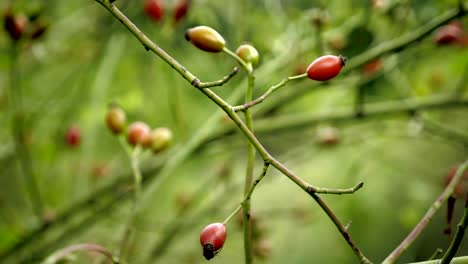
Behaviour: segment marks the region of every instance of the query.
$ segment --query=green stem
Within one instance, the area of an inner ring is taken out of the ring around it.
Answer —
[[[19,82],[21,78],[19,73],[18,64],[19,50],[20,48],[18,42],[12,42],[11,45],[10,59],[11,64],[10,73],[10,91],[9,93],[11,106],[12,120],[13,118],[12,127],[12,134],[14,139],[16,155],[19,161],[20,168],[24,177],[29,197],[34,213],[39,220],[42,220],[43,202],[38,185],[35,178],[31,155],[25,142],[26,138],[24,129],[25,115],[22,99],[22,90]]]
[[[449,184],[438,198],[432,205],[420,221],[410,233],[398,246],[382,263],[385,264],[391,264],[396,262],[403,253],[414,241],[425,228],[432,219],[434,215],[447,200],[452,193],[455,188],[455,186],[459,183],[463,176],[464,172],[468,167],[468,160],[458,167],[455,175]]]
[[[251,211],[251,207],[250,200],[249,200],[242,203],[243,211],[244,250],[245,262],[247,264],[251,264],[253,260],[252,247],[251,248],[252,240],[252,224],[250,219]],[[253,89],[255,80],[255,76],[253,73],[253,64],[244,62],[238,55],[225,47],[223,51],[232,57],[239,62],[246,72],[248,76],[247,89],[245,96],[245,103],[250,102],[253,98]],[[247,139],[247,162],[245,179],[244,188],[244,196],[248,193],[252,184],[254,166],[255,156],[255,148]],[[245,118],[245,122],[248,129],[253,133],[253,120],[251,110],[247,108],[244,114]]]
[[[454,264],[468,264],[468,256],[465,256],[461,257],[453,258],[451,262],[449,263]],[[409,263],[412,264],[438,264],[442,263],[440,262],[441,260],[439,259],[435,259],[437,260],[432,260],[419,262]]]
[[[242,203],[243,211],[244,250],[245,262],[246,264],[250,264],[253,262],[252,243],[252,224],[250,219],[251,211],[250,199]],[[244,69],[248,75],[247,88],[245,96],[245,104],[253,100],[253,91],[255,80],[255,76],[253,72],[253,64],[245,62],[235,53],[225,47],[223,51],[238,61]],[[247,195],[251,188],[253,177],[255,154],[255,148],[247,138],[247,162],[244,189],[244,196]],[[253,133],[254,131],[252,114],[250,109],[246,109],[244,113],[246,127]]]
[[[444,251],[440,248],[437,248],[434,252],[430,257],[428,260],[434,260],[438,258],[443,252]]]
[[[451,262],[459,248],[463,239],[466,230],[468,226],[468,205],[467,207],[466,205],[464,214],[457,227],[457,230],[454,236],[448,249],[445,253],[440,263],[443,264],[447,264],[451,263]]]
[[[245,263],[250,264],[253,262],[252,245],[252,224],[250,219],[251,211],[251,204],[249,198],[243,205],[243,216],[244,238],[244,245]],[[245,181],[244,194],[245,195],[249,192],[252,184],[254,167],[256,149],[247,139],[247,161]],[[251,70],[248,74],[248,83],[247,90],[245,98],[245,102],[251,101],[253,96],[253,90],[255,77]],[[253,120],[251,111],[248,109],[244,112],[246,125],[250,131],[254,132],[253,127]]]
[[[59,263],[60,261],[65,259],[72,254],[76,252],[82,251],[86,251],[90,252],[90,251],[99,253],[104,256],[110,261],[114,264],[118,264],[119,262],[118,258],[114,257],[109,251],[100,245],[96,244],[88,243],[83,243],[81,244],[77,244],[66,247],[57,251],[51,255],[45,260],[41,264],[52,264]]]
[[[141,152],[141,147],[137,145],[132,152],[124,141],[124,137],[120,135],[119,139],[130,161],[131,165],[134,182],[134,197],[131,212],[126,223],[123,236],[120,244],[120,248],[118,256],[122,261],[125,260],[127,250],[130,244],[136,217],[137,217],[139,204],[141,197],[141,185],[142,179],[141,172],[139,168],[139,155]]]

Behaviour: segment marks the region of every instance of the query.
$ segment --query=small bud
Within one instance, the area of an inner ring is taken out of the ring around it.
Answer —
[[[225,40],[218,32],[211,28],[206,26],[196,26],[198,27],[191,28],[186,31],[185,37],[187,41],[189,41],[198,48],[204,51],[211,52],[221,52],[225,46]]]
[[[251,45],[247,44],[242,44],[244,45],[239,46],[237,50],[236,49],[236,53],[244,62],[253,64],[254,65],[258,64],[259,60],[259,54],[257,50]]]
[[[108,128],[115,134],[120,134],[125,130],[126,122],[126,115],[123,109],[118,106],[113,104],[114,105],[111,105],[106,115],[106,123]]]
[[[170,145],[172,141],[172,133],[170,129],[163,127],[154,130],[151,134],[151,148],[154,153],[158,153],[168,148]]]

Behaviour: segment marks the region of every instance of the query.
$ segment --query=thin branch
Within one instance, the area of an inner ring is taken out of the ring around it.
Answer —
[[[468,256],[465,256],[461,257],[453,258],[451,264],[468,264]],[[419,262],[410,263],[413,264],[440,264],[441,259],[437,259],[435,260],[431,260]]]
[[[57,263],[62,260],[74,253],[80,251],[93,251],[101,254],[107,258],[110,261],[115,264],[119,263],[118,259],[113,256],[109,251],[100,245],[96,244],[88,243],[83,243],[81,244],[77,244],[66,247],[57,251],[48,257],[42,264],[53,264]]]
[[[450,195],[452,194],[455,187],[461,180],[465,170],[468,168],[468,160],[458,167],[455,175],[449,185],[445,189],[442,193],[437,199],[431,206],[424,216],[416,226],[411,232],[400,244],[381,264],[391,264],[395,262],[403,253],[414,241],[425,228],[432,219],[434,215],[447,200]]]
[[[323,210],[327,214],[348,244],[352,249],[361,262],[359,263],[368,264],[372,264],[372,262],[366,258],[362,252],[358,247],[348,232],[346,227],[341,223],[337,217],[333,212],[321,198],[315,193],[309,193],[312,197],[319,205]]]
[[[271,94],[275,91],[284,86],[290,81],[295,80],[299,80],[304,78],[308,75],[305,72],[304,74],[293,76],[288,77],[284,79],[277,84],[270,87],[264,94],[252,101],[245,103],[245,104],[233,107],[233,110],[236,112],[240,111],[244,111],[250,108],[251,107],[256,105],[262,102]]]
[[[134,197],[130,214],[128,218],[124,228],[124,232],[120,243],[120,247],[118,255],[121,260],[125,260],[127,250],[130,244],[136,218],[137,218],[139,206],[139,202],[141,198],[141,189],[142,175],[139,166],[139,155],[141,151],[141,147],[137,145],[132,151],[129,151],[129,148],[127,144],[123,143],[122,145],[127,155],[131,165],[134,183],[133,185],[134,189]],[[123,141],[123,137],[120,137],[121,142]]]
[[[443,249],[439,248],[438,247],[430,257],[428,260],[434,260],[438,258],[443,252]]]
[[[449,264],[455,255],[459,248],[463,239],[466,230],[468,226],[468,206],[465,206],[465,210],[464,214],[457,227],[457,230],[454,236],[448,249],[445,253],[440,263],[443,264]]]
[[[311,187],[308,191],[308,193],[329,194],[339,194],[337,195],[346,194],[352,194],[354,193],[363,187],[364,183],[365,182],[360,182],[355,186],[351,188],[345,189],[335,189],[321,188],[317,188]]]
[[[201,82],[197,79],[193,81],[195,82],[192,84],[196,87],[201,89],[204,88],[219,86],[221,86],[226,83],[239,72],[239,68],[237,67],[235,67],[230,73],[223,78],[219,80],[210,82]]]
[[[242,208],[244,204],[248,202],[251,198],[252,194],[256,187],[261,181],[265,176],[268,170],[270,164],[268,163],[264,163],[263,169],[261,174],[260,175],[253,183],[251,187],[244,197],[243,201],[239,204],[239,206],[222,222],[225,224],[227,224]]]

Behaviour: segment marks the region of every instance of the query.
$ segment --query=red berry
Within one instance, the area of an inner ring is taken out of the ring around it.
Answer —
[[[435,32],[433,40],[437,45],[445,45],[455,43],[461,40],[463,36],[463,30],[460,24],[455,22],[441,27]]]
[[[372,75],[376,73],[381,69],[382,65],[381,61],[378,59],[371,61],[364,65],[362,71],[363,69],[363,73],[367,75]]]
[[[203,253],[204,257],[208,260],[213,258],[222,248],[226,239],[227,234],[226,233],[226,226],[222,223],[213,223],[206,226],[202,231],[200,237],[200,242],[203,247]]]
[[[176,4],[174,10],[174,15],[173,13],[174,19],[174,23],[178,23],[180,20],[186,16],[188,11],[189,5],[189,0],[178,0]]]
[[[320,81],[326,81],[331,79],[338,75],[341,69],[345,64],[347,58],[340,56],[326,55],[321,57],[320,57],[313,61],[308,67],[306,71],[309,78],[313,80]]]
[[[133,146],[138,145],[147,145],[151,138],[151,132],[150,128],[146,123],[142,122],[134,122],[129,126],[128,130],[127,139],[129,143]]]
[[[73,147],[78,146],[81,140],[81,134],[78,128],[74,126],[71,126],[67,131],[65,137],[66,142],[69,146]]]
[[[152,19],[157,22],[161,20],[164,14],[164,4],[162,0],[145,0],[144,7],[144,9],[147,15]]]
[[[7,32],[8,32],[12,40],[16,41],[20,39],[23,35],[25,32],[28,22],[28,21],[27,17],[23,15],[19,15],[15,16],[10,10],[8,10],[5,15],[4,20],[4,27]]]

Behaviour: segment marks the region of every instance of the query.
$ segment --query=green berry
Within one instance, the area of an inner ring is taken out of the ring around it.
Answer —
[[[151,148],[154,153],[158,153],[162,151],[163,151],[169,147],[172,141],[172,133],[170,129],[164,127],[160,127],[153,130],[151,134]]]
[[[115,134],[120,134],[125,130],[126,122],[126,115],[123,109],[116,105],[111,105],[106,115],[106,123],[108,128]]]
[[[257,50],[251,45],[247,44],[242,44],[244,45],[239,46],[237,50],[236,49],[236,54],[245,62],[254,65],[258,64],[259,60],[259,54]]]

